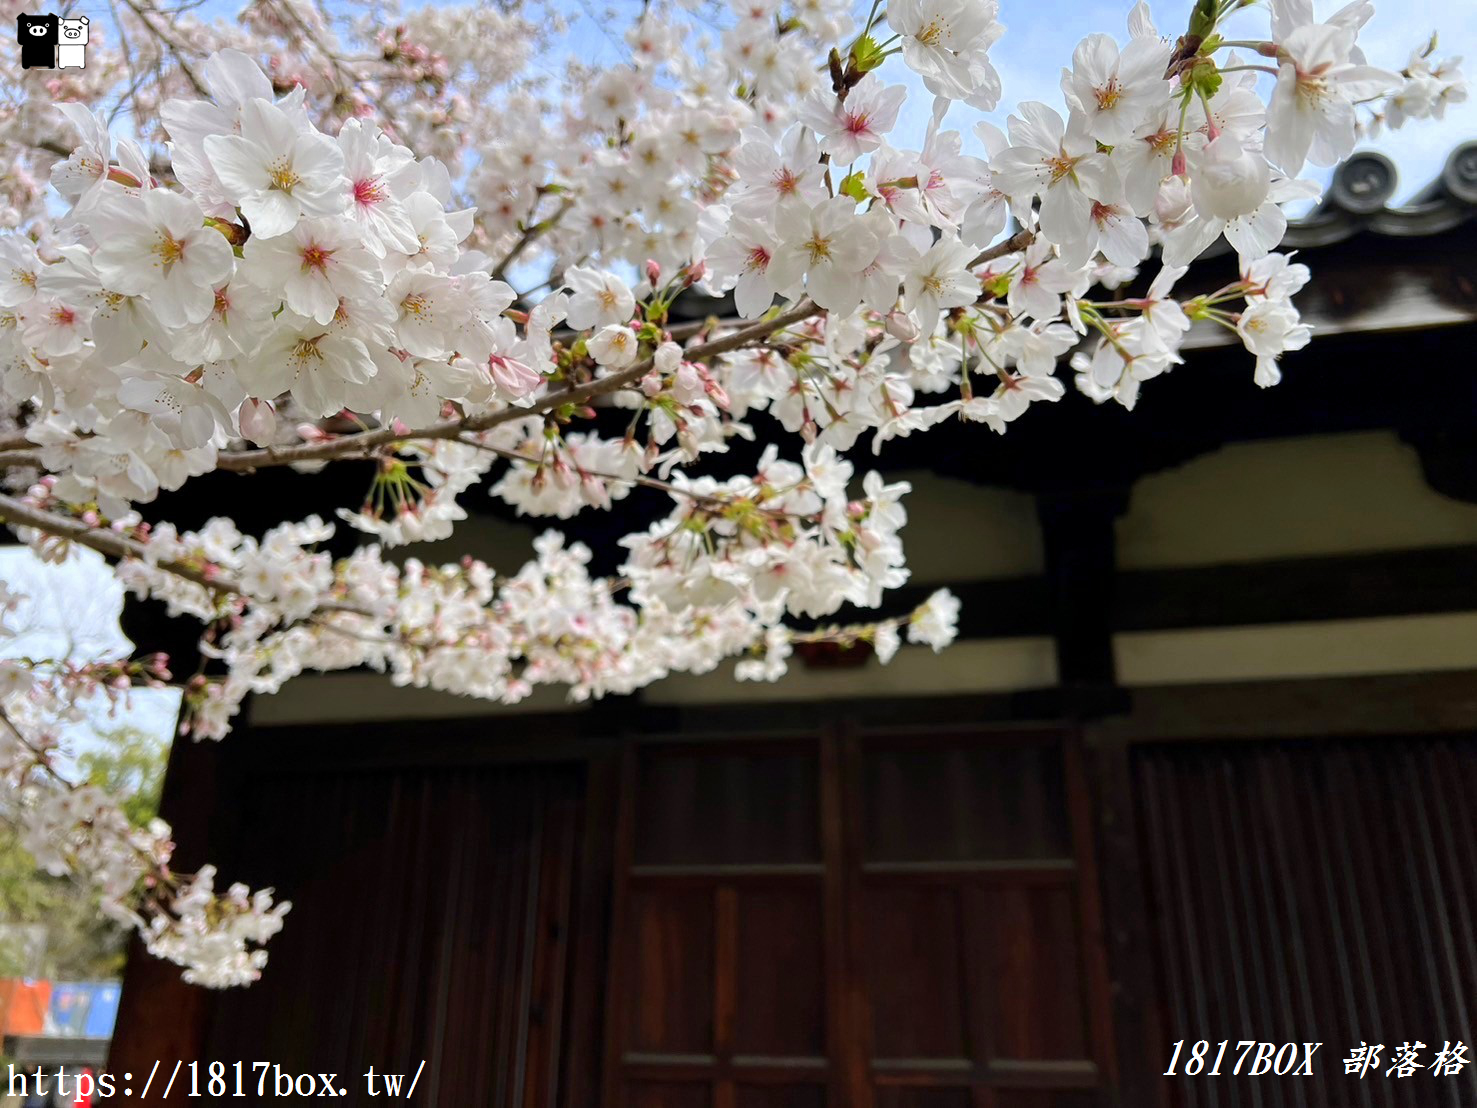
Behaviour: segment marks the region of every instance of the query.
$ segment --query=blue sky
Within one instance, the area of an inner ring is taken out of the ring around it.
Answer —
[[[0,639],[0,658],[68,659],[77,662],[114,660],[127,657],[134,648],[118,626],[124,601],[123,588],[96,552],[76,548],[64,564],[44,563],[24,546],[0,547],[0,580],[25,598],[17,610],[5,618],[15,637]],[[177,689],[134,689],[122,702],[112,703],[104,696],[93,699],[83,721],[63,727],[73,756],[100,743],[100,734],[123,725],[135,726],[166,746],[172,741],[181,695]],[[70,761],[62,759],[63,772],[72,773]]]
[[[1060,105],[1059,69],[1069,64],[1072,51],[1081,36],[1100,29],[1124,40],[1129,3],[1121,0],[1000,0],[1001,18],[1007,29],[1005,37],[991,50],[1007,96],[1000,107],[1005,110],[1022,100],[1036,99]],[[1438,55],[1465,54],[1468,74],[1477,63],[1477,22],[1473,18],[1473,0],[1375,0],[1376,16],[1365,28],[1360,40],[1371,63],[1397,70],[1404,68],[1411,50],[1424,42],[1434,30],[1442,33]],[[1399,200],[1419,191],[1438,175],[1450,151],[1462,141],[1477,138],[1477,103],[1469,101],[1448,112],[1444,122],[1414,123],[1367,144],[1395,160],[1400,172]],[[1193,0],[1149,0],[1161,34],[1177,34],[1186,27]],[[1235,15],[1229,27],[1239,37],[1264,37],[1268,15],[1261,5]],[[915,126],[926,126],[929,107],[926,96],[910,96],[909,110],[916,116]],[[956,106],[945,121],[964,130],[973,126],[973,113]],[[1346,0],[1315,0],[1315,13],[1322,18],[1342,7]],[[990,117],[1000,125],[1009,111],[1000,110]]]
[[[1035,99],[1060,106],[1059,74],[1082,35],[1103,30],[1123,39],[1130,0],[998,0],[1006,34],[991,52],[1004,81],[1005,97],[998,111],[985,116],[1001,126],[1016,102]],[[1438,56],[1466,55],[1469,74],[1477,73],[1477,20],[1473,16],[1475,0],[1375,0],[1377,13],[1360,38],[1371,63],[1399,70],[1405,65],[1409,52],[1435,31],[1442,33]],[[1473,99],[1448,111],[1445,121],[1408,124],[1402,131],[1384,134],[1368,145],[1390,156],[1401,170],[1397,199],[1405,199],[1435,179],[1453,147],[1477,136],[1477,101]],[[641,8],[638,0],[547,0],[573,22],[566,49],[588,62],[614,64],[620,61],[619,34]],[[931,112],[932,98],[896,57],[883,72],[889,80],[907,83],[912,90],[895,136],[897,146],[919,146]],[[1193,0],[1150,0],[1160,33],[1175,34],[1185,27]],[[101,0],[75,0],[52,7],[36,0],[35,10],[62,10],[93,15],[107,23],[107,4]],[[1230,29],[1245,28],[1245,38],[1266,33],[1266,8],[1260,5],[1236,15]],[[982,114],[962,105],[953,106],[946,124],[963,131],[972,144],[971,128]],[[205,0],[198,13],[229,18],[240,6],[238,0]],[[1347,0],[1314,0],[1317,14],[1327,16]],[[403,0],[409,9],[436,0]],[[864,16],[871,0],[861,0],[857,16]],[[561,68],[562,58],[549,58],[551,71]],[[331,12],[338,6],[336,0],[322,0]]]
[[[991,52],[1006,93],[998,110],[986,116],[961,104],[952,107],[945,124],[960,130],[970,142],[972,127],[982,117],[1002,126],[1017,102],[1035,99],[1060,107],[1059,74],[1081,36],[1102,30],[1126,40],[1126,19],[1133,0],[999,0],[1000,18],[1008,30]],[[1438,56],[1461,54],[1468,58],[1467,73],[1477,72],[1477,21],[1473,17],[1474,0],[1375,0],[1377,13],[1360,38],[1371,63],[1397,70],[1404,68],[1411,50],[1424,43],[1433,31],[1442,32]],[[1477,101],[1469,101],[1449,111],[1444,122],[1414,123],[1368,144],[1395,160],[1400,172],[1399,200],[1419,191],[1438,175],[1450,151],[1464,140],[1477,139]],[[912,91],[894,135],[896,146],[919,146],[932,110],[932,97],[896,57],[883,72],[890,81],[907,83]],[[594,6],[573,0],[557,0],[556,6],[575,20],[570,45],[586,59],[614,63],[619,56],[606,31],[590,14]],[[1163,35],[1177,34],[1186,27],[1193,0],[1150,0],[1156,23]],[[1234,17],[1230,30],[1244,29],[1243,38],[1266,35],[1268,14],[1261,4]],[[1342,7],[1346,0],[1315,0],[1315,11],[1321,18]],[[637,10],[633,3],[614,4],[617,14]],[[869,2],[858,8],[859,17],[865,15]]]

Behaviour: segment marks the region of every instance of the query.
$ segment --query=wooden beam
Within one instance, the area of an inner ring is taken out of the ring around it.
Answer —
[[[1113,632],[1220,627],[1477,611],[1477,547],[1455,546],[1273,560],[1233,564],[1116,571],[1112,585],[1110,623]],[[961,599],[959,637],[967,640],[1045,635],[1053,630],[1053,592],[1047,576],[1034,576],[946,584],[909,585],[890,594],[884,614],[909,612],[938,587],[947,587]],[[847,611],[841,619],[867,618],[860,612]]]

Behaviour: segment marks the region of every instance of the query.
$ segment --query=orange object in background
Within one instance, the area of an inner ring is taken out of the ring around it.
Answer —
[[[8,978],[0,980],[0,1027],[5,1035],[38,1035],[44,1032],[47,1013],[51,1003],[52,985],[51,981]]]

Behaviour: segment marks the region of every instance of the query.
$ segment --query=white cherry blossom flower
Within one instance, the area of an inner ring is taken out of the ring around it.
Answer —
[[[808,209],[800,205],[786,205],[777,215],[777,248],[767,267],[768,276],[777,288],[787,291],[797,289],[804,277],[806,293],[819,305],[844,316],[855,310],[862,295],[857,275],[876,255],[880,239],[871,226],[856,215],[854,202],[839,196]]]
[[[1008,130],[1011,145],[992,159],[990,168],[994,185],[1011,197],[1041,196],[1040,223],[1043,234],[1053,242],[1066,244],[1085,235],[1093,198],[1109,193],[1112,171],[1106,155],[1099,152],[1081,117],[1074,115],[1069,127],[1058,113],[1043,103],[1027,101],[1018,107],[1020,114],[1009,117]]]
[[[0,239],[0,308],[12,308],[22,305],[37,295],[39,276],[43,268],[34,243],[22,236],[7,236]]]
[[[288,308],[323,325],[332,322],[342,299],[367,299],[376,295],[378,267],[372,254],[361,245],[362,239],[350,223],[342,219],[303,219],[286,233],[268,238],[253,237],[244,247],[243,279],[263,290],[280,289]]]
[[[421,179],[421,171],[409,149],[398,147],[371,125],[356,118],[344,122],[337,140],[344,157],[344,171],[350,194],[345,213],[360,226],[364,247],[377,257],[384,257],[389,249],[405,254],[415,254],[421,246],[402,199],[416,191]]]
[[[1038,242],[1029,246],[1022,256],[1007,295],[1007,303],[1012,312],[1027,315],[1039,321],[1049,321],[1058,317],[1062,309],[1062,295],[1072,290],[1078,280],[1077,270],[1060,258],[1050,243]]]
[[[952,642],[957,634],[957,623],[961,605],[958,598],[947,589],[940,589],[931,594],[924,606],[916,612],[908,625],[907,636],[910,642],[931,646],[936,654]]]
[[[1301,322],[1299,314],[1288,302],[1277,300],[1260,300],[1248,305],[1237,323],[1237,331],[1246,347],[1257,359],[1254,379],[1257,385],[1264,388],[1273,386],[1281,381],[1281,371],[1276,362],[1284,352],[1302,349],[1311,339],[1311,328]]]
[[[770,262],[777,248],[774,237],[764,225],[757,221],[736,215],[729,221],[727,234],[712,244],[707,250],[706,261],[711,271],[714,287],[721,290],[733,289],[737,309],[742,318],[755,319],[770,307],[777,289],[768,273]]]
[[[757,219],[768,218],[778,204],[785,201],[798,200],[812,206],[825,199],[824,168],[819,162],[820,148],[807,128],[797,125],[789,130],[776,146],[766,135],[746,133],[745,140],[730,157],[737,177],[732,194],[731,207],[736,216]]]
[[[98,204],[99,219],[107,220],[108,234],[93,256],[98,278],[110,289],[125,295],[148,294],[151,309],[164,325],[177,326],[201,322],[210,314],[214,303],[214,287],[230,275],[235,264],[231,248],[219,231],[203,225],[203,214],[192,198],[164,189],[152,189],[136,197],[122,196],[103,200]]]
[[[895,0],[887,5],[886,18],[888,25],[903,38],[903,55],[907,65],[921,76],[930,92],[954,100],[962,100],[983,111],[994,111],[1002,91],[999,77],[986,53],[1005,31],[999,21],[997,0]]]
[[[1337,24],[1307,24],[1298,27],[1278,42],[1279,74],[1267,115],[1266,156],[1288,174],[1297,174],[1308,160],[1319,166],[1331,166],[1352,152],[1357,136],[1355,102],[1375,97],[1400,86],[1400,75],[1355,61],[1355,32]]]
[[[1121,52],[1111,36],[1098,33],[1085,37],[1074,51],[1072,71],[1064,72],[1061,83],[1063,94],[1074,115],[1083,115],[1087,134],[1106,145],[1114,146],[1132,136],[1148,115],[1162,106],[1168,95],[1168,84],[1163,75],[1170,56],[1170,45],[1151,35],[1134,36]]]
[[[363,343],[356,338],[344,337],[303,316],[284,309],[273,330],[250,357],[237,360],[236,367],[241,383],[250,395],[269,400],[287,391],[304,410],[315,417],[330,415],[344,406],[352,386],[361,385],[375,374],[376,366]]]
[[[574,266],[565,272],[565,284],[570,293],[566,311],[566,321],[573,329],[580,330],[609,325],[624,324],[630,321],[635,311],[635,298],[625,283],[612,274],[586,267]]]
[[[1203,218],[1229,221],[1256,211],[1266,200],[1270,190],[1271,170],[1266,160],[1259,152],[1247,149],[1231,133],[1223,133],[1205,146],[1194,161],[1191,182],[1191,196],[1198,212]]]
[[[209,134],[204,140],[205,153],[227,196],[238,205],[251,226],[253,236],[264,238],[285,234],[303,217],[330,216],[341,213],[346,205],[343,150],[331,138],[298,125],[284,110],[262,99],[251,99],[240,108],[240,134]]]
[[[907,310],[916,313],[920,329],[930,333],[937,324],[942,309],[958,307],[974,303],[981,294],[980,282],[969,269],[969,263],[976,250],[951,236],[945,236],[926,251],[909,270],[903,281],[904,305]]]
[[[907,92],[903,85],[884,86],[876,74],[868,74],[851,90],[844,103],[828,90],[818,91],[800,105],[799,120],[818,134],[820,149],[829,154],[835,164],[846,165],[880,146],[885,136],[894,126]]]
[[[610,324],[600,328],[588,341],[589,354],[602,366],[613,369],[623,368],[636,362],[639,351],[639,343],[634,332],[628,326]]]
[[[51,181],[59,193],[73,200],[77,207],[85,210],[102,192],[109,173],[112,157],[112,142],[106,122],[100,112],[90,111],[83,103],[61,102],[55,106],[76,130],[81,140],[80,144],[65,160],[54,165],[51,172]]]
[[[1165,264],[1172,266],[1187,266],[1223,234],[1246,263],[1264,256],[1281,242],[1287,228],[1287,216],[1278,205],[1291,201],[1315,197],[1321,191],[1317,183],[1273,177],[1266,200],[1252,212],[1230,219],[1206,218],[1193,211],[1189,212],[1180,224],[1169,229],[1164,236],[1163,257]]]

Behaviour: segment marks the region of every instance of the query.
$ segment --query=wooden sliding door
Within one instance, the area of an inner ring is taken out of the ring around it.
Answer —
[[[628,756],[621,797],[607,1035],[607,1104],[635,1108],[1075,1108],[1106,1103],[1111,1049],[1086,810],[1075,746],[1059,731],[908,734],[839,728],[819,734],[745,740],[638,742]]]

